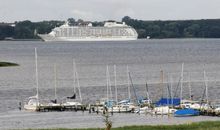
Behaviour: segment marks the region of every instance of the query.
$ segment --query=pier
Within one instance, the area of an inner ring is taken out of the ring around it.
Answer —
[[[88,110],[86,108],[86,106],[82,105],[73,105],[65,106],[61,104],[58,104],[54,105],[41,105],[37,106],[37,107],[36,111],[39,112],[45,112],[60,111],[84,111]]]

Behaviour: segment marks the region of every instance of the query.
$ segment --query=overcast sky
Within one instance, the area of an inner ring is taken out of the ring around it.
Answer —
[[[65,20],[72,17],[76,19],[82,19],[86,20],[95,21],[114,20],[121,21],[121,18],[127,15],[133,18],[145,20],[174,20],[197,19],[205,19],[220,18],[220,0],[0,0],[0,22],[10,22],[26,20],[36,21],[49,20]]]

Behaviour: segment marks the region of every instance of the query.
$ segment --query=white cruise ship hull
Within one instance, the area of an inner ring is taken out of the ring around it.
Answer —
[[[42,38],[41,39],[48,42],[57,41],[124,41],[137,40],[137,37],[80,37],[82,38],[76,37],[57,37],[51,36],[48,34],[41,34],[37,35]]]

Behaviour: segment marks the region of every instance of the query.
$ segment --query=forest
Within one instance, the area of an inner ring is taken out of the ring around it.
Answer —
[[[149,21],[134,19],[128,16],[126,16],[122,18],[122,22],[124,22],[128,25],[132,27],[137,31],[139,39],[140,38],[145,38],[149,37],[154,39],[169,38],[220,38],[220,19],[212,19],[190,20],[176,20],[160,21],[162,20]],[[7,23],[0,23],[0,40],[4,40],[9,38],[16,39],[39,39],[39,37],[35,34],[39,33],[40,34],[44,34],[48,33],[54,28],[62,25],[65,21],[54,20],[48,21],[32,22],[28,20],[24,20],[26,21],[17,21],[12,24],[14,25]],[[84,21],[81,19],[76,20],[73,18],[69,18],[68,20],[69,24],[73,26],[80,22],[87,22],[89,21]],[[92,22],[93,26],[103,26],[103,25],[105,21],[94,21],[96,22]]]

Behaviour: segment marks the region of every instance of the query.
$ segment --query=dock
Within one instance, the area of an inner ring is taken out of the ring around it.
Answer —
[[[220,112],[218,111],[214,111],[213,109],[209,109],[207,110],[200,110],[200,115],[209,116],[220,116]]]
[[[53,105],[41,105],[37,106],[37,107],[36,111],[39,112],[45,112],[60,111],[85,111],[87,110],[85,105],[68,105],[68,106],[60,104],[57,104]]]

